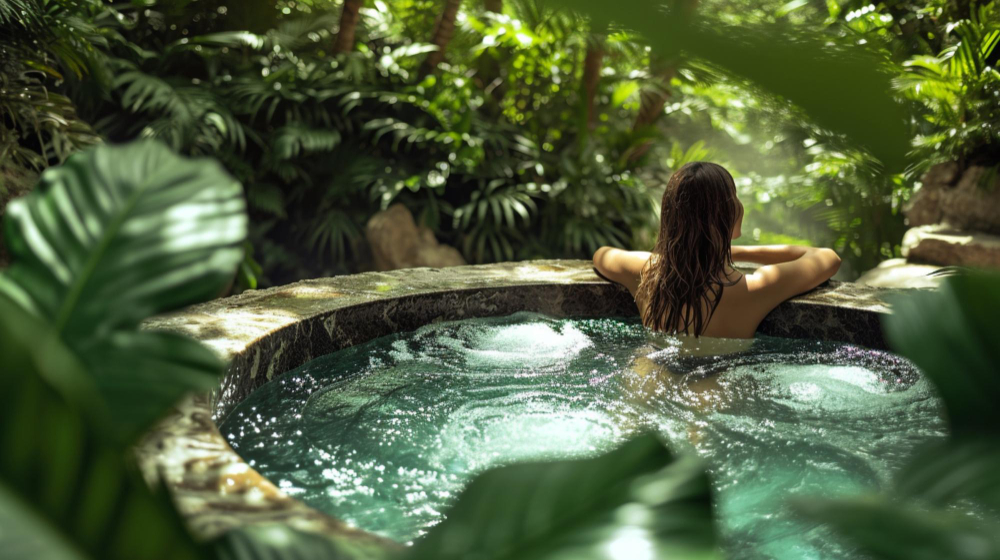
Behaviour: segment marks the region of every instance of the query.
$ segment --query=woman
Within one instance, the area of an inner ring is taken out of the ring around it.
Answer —
[[[741,236],[743,207],[738,199],[733,178],[722,166],[706,162],[691,162],[678,169],[669,180],[662,199],[660,232],[652,253],[603,247],[594,254],[594,265],[599,274],[628,288],[637,303],[643,324],[655,330],[673,334],[729,338],[752,338],[759,324],[767,314],[785,300],[814,288],[834,275],[839,268],[841,260],[832,249],[782,245],[745,247],[731,245],[731,240]],[[734,260],[764,265],[746,276],[733,267]]]
[[[721,165],[705,162],[692,162],[678,169],[669,180],[662,199],[660,232],[652,253],[603,247],[594,254],[594,265],[599,274],[628,288],[637,303],[643,324],[653,330],[680,336],[670,341],[651,334],[649,347],[640,350],[630,367],[634,374],[623,377],[633,399],[648,400],[656,395],[666,395],[695,414],[688,428],[690,441],[697,445],[702,439],[703,422],[695,421],[714,410],[729,407],[734,388],[714,375],[724,363],[709,367],[710,357],[749,350],[752,341],[731,339],[751,339],[763,318],[783,301],[817,286],[837,273],[841,261],[832,249],[791,246],[732,247],[731,241],[741,236],[743,207],[738,199],[733,178]],[[734,260],[764,265],[747,276],[734,269]],[[753,384],[753,379],[740,379],[736,382]]]

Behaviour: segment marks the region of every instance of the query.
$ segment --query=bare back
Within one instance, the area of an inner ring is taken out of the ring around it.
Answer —
[[[720,278],[723,283],[721,300],[700,336],[719,338],[752,338],[757,328],[766,315],[785,300],[816,287],[835,273],[840,262],[836,254],[827,249],[799,248],[795,258],[782,262],[776,247],[764,247],[759,250],[757,258],[762,262],[775,261],[745,275],[728,268],[729,281]],[[636,298],[642,273],[651,257],[649,252],[627,251],[604,247],[594,255],[595,269],[605,278],[624,285]],[[645,316],[646,304],[640,296],[636,301],[641,316]]]
[[[703,305],[703,317],[709,317],[708,322],[701,336],[717,338],[752,338],[759,324],[763,320],[763,316],[759,316],[749,307],[750,295],[746,276],[731,269],[726,271],[730,279],[719,278],[722,283],[721,299],[713,314],[707,303]],[[647,313],[647,303],[637,291],[641,278],[641,273],[636,279],[635,290],[629,286],[630,291],[635,299],[641,317],[645,318]]]

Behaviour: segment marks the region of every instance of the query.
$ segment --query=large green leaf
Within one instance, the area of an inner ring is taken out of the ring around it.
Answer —
[[[140,321],[151,315],[218,296],[233,279],[242,256],[247,220],[240,186],[214,160],[180,158],[158,142],[144,141],[116,147],[103,146],[72,156],[64,165],[44,171],[36,190],[8,206],[5,238],[14,263],[0,276],[0,291],[49,323],[55,333],[76,352],[104,394],[115,417],[114,430],[128,438],[147,426],[185,391],[212,388],[223,366],[204,346],[172,334],[136,331]]]
[[[882,61],[861,45],[850,49],[834,49],[829,46],[829,36],[817,33],[810,35],[797,32],[787,26],[758,24],[733,26],[703,14],[687,17],[683,8],[663,14],[656,3],[643,0],[547,0],[550,4],[586,12],[599,27],[614,22],[641,33],[654,50],[663,57],[674,57],[684,52],[751,81],[761,88],[799,105],[819,126],[848,136],[856,145],[865,146],[891,170],[902,170],[911,137],[903,110],[891,97],[890,75],[881,70]]]
[[[630,558],[643,553],[656,558],[718,558],[707,477],[697,460],[688,458],[676,461],[654,436],[642,436],[607,454],[592,459],[520,464],[490,470],[474,479],[447,514],[447,518],[417,543],[411,557],[418,559],[454,559],[609,558]]]
[[[74,548],[62,538],[58,531],[34,512],[25,507],[22,499],[12,494],[4,483],[0,483],[0,550],[3,550],[3,557],[12,559],[33,558],[43,558],[47,560],[79,560],[85,557],[80,551]]]
[[[5,516],[21,520],[25,533],[10,534],[0,529],[0,557],[36,559],[40,550],[61,551],[60,557],[84,556],[105,559],[193,559],[205,557],[201,548],[192,541],[164,492],[152,493],[136,470],[126,463],[127,449],[111,436],[111,423],[103,400],[71,351],[54,335],[49,327],[0,295],[0,504]],[[34,531],[40,523],[49,526],[43,532]]]
[[[64,165],[46,170],[32,194],[9,205],[6,212],[6,240],[13,263],[0,279],[0,291],[48,320],[64,338],[83,342],[99,339],[118,329],[133,329],[146,317],[218,296],[230,282],[241,259],[247,224],[241,187],[216,161],[180,157],[158,142],[142,141],[120,146],[102,146],[72,156]]]
[[[217,387],[219,377],[224,370],[224,364],[213,351],[198,342],[174,333],[139,331],[118,331],[85,347],[74,344],[87,368],[94,376],[97,386],[108,403],[115,418],[115,430],[125,441],[138,434],[156,420],[185,393],[193,390],[208,391]]]
[[[990,508],[995,512],[1000,512],[1000,441],[994,438],[968,438],[935,445],[922,450],[895,478],[900,495],[918,498],[925,502],[941,506],[946,506],[962,499],[971,499]]]
[[[800,500],[795,503],[796,509],[809,518],[826,523],[849,537],[865,551],[876,558],[888,560],[995,560],[1000,558],[1000,536],[995,527],[958,514],[938,511],[924,511],[908,507],[880,497],[863,497],[849,499],[827,500]]]
[[[398,556],[398,550],[374,546],[368,539],[352,539],[347,536],[338,540],[315,534],[299,531],[284,525],[266,524],[230,530],[214,541],[213,546],[217,560],[373,560],[384,559]]]
[[[884,332],[893,349],[914,362],[935,384],[945,404],[953,433],[958,436],[983,435],[994,437],[1000,434],[1000,408],[996,404],[1000,398],[1000,324],[996,319],[1000,310],[1000,274],[974,273],[948,277],[937,290],[913,293],[892,300],[893,313],[883,321]]]

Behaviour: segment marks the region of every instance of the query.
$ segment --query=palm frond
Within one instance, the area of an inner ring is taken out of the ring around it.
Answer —
[[[333,150],[341,143],[341,135],[339,131],[334,129],[323,130],[311,128],[303,123],[296,123],[284,126],[275,131],[272,143],[276,157],[283,160],[291,159],[301,155],[319,152],[328,152]]]

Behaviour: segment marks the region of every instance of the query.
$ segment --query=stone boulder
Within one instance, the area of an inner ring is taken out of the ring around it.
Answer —
[[[1000,234],[1000,175],[989,173],[988,167],[972,166],[962,172],[957,163],[949,162],[933,166],[923,177],[921,188],[914,193],[904,211],[910,226],[925,226],[935,224],[946,224],[957,230],[982,232]]]
[[[932,288],[938,285],[944,277],[931,274],[941,269],[941,266],[909,263],[904,259],[898,258],[881,262],[877,267],[866,272],[857,279],[856,283],[877,287],[888,288]]]
[[[909,262],[943,265],[952,265],[1000,269],[1000,236],[977,232],[958,231],[944,224],[937,224],[912,228],[905,233],[902,243],[902,252]]]
[[[402,204],[394,204],[387,209],[376,214],[368,221],[366,228],[366,237],[370,245],[376,269],[380,271],[419,267],[439,267],[458,266],[468,264],[457,249],[439,243],[430,229],[417,226],[411,212]]]

